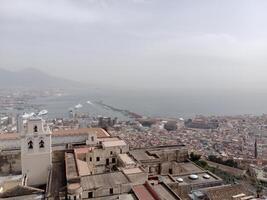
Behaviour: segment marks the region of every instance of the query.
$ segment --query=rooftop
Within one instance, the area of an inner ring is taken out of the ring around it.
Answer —
[[[131,174],[142,173],[143,171],[138,167],[136,168],[124,169],[121,171],[125,172],[123,173],[127,175]]]
[[[19,134],[15,133],[2,133],[4,134],[0,134],[0,140],[15,140],[19,139]]]
[[[173,176],[176,181],[179,178],[181,178],[185,184],[199,184],[213,182],[217,181],[221,181],[221,179],[212,174],[208,172],[204,172],[204,171],[202,172],[191,174],[175,175]]]
[[[104,197],[94,198],[94,200],[136,200],[135,196],[132,194],[122,194],[118,195],[108,196]]]
[[[149,189],[144,185],[136,185],[132,187],[132,189],[134,193],[139,200],[157,200],[157,198],[153,196]]]
[[[87,135],[91,133],[93,133],[97,134],[97,137],[100,138],[110,137],[109,133],[107,133],[104,129],[100,128],[81,128],[77,129],[61,130],[54,131],[52,132],[52,136],[68,136],[83,135]]]
[[[102,144],[104,148],[107,147],[123,146],[126,146],[127,145],[125,141],[121,140],[115,140],[113,141],[106,141],[102,142]]]
[[[105,131],[104,129],[100,128],[79,128],[81,129],[76,129],[60,130],[56,130],[52,132],[52,136],[56,137],[65,136],[85,135],[87,135],[91,133],[95,133],[97,134],[97,138],[105,138],[110,137],[110,134]],[[2,133],[4,134],[0,134],[0,140],[15,140],[19,139],[19,134],[17,133]]]
[[[67,180],[74,179],[74,178],[78,178],[79,175],[78,174],[77,166],[76,165],[75,158],[73,153],[65,153],[65,158],[66,172],[66,176]]]
[[[231,199],[232,199],[233,196],[238,195],[243,193],[243,194],[247,195],[251,195],[251,193],[247,191],[243,186],[239,184],[235,184],[237,185],[226,185],[214,187],[209,188],[201,190],[202,191],[204,191],[210,199],[211,200]]]
[[[130,152],[130,153],[135,159],[139,161],[146,160],[152,160],[157,159],[157,157],[150,155],[149,156],[145,149],[136,149],[131,151]]]
[[[177,163],[177,166],[181,168],[181,173],[188,173],[188,172],[192,173],[196,173],[203,172],[203,170],[191,162],[185,162],[181,163]]]
[[[161,199],[175,200],[179,200],[180,199],[173,191],[172,192],[170,188],[164,184],[160,184],[162,183],[154,185],[151,187],[154,189]]]
[[[128,180],[122,172],[115,172],[113,173],[109,173],[92,175],[81,177],[81,184],[84,191],[89,190],[91,190],[97,188],[111,188],[115,186],[115,185],[126,184],[130,182]]]
[[[136,164],[131,157],[130,158],[128,154],[119,154],[118,156],[121,161],[126,165],[135,165]]]

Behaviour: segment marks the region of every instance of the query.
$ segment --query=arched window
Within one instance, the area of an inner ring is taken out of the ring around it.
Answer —
[[[33,142],[30,140],[28,143],[28,149],[33,149]]]
[[[38,128],[36,124],[34,127],[34,133],[38,132]]]
[[[39,143],[39,148],[44,148],[44,141],[42,139]]]

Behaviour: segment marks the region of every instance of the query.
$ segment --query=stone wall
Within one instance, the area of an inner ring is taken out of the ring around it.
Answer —
[[[3,152],[4,151],[0,152],[0,175],[18,174],[21,174],[21,156],[20,151],[15,151]]]

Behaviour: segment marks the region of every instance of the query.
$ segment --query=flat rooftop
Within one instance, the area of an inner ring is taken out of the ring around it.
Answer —
[[[78,177],[79,176],[77,168],[75,159],[74,154],[75,153],[65,153],[65,160],[66,176],[67,180],[73,179]]]
[[[125,184],[129,183],[129,182],[125,175],[121,172],[115,172],[113,173],[109,173],[92,175],[81,177],[81,185],[84,191],[89,190],[91,190],[97,188],[111,188],[115,186],[116,185]]]
[[[156,200],[156,199],[151,193],[148,188],[144,185],[136,185],[132,187],[132,189],[138,200]]]
[[[96,148],[92,147],[83,147],[79,148],[75,148],[74,151],[75,154],[85,154],[94,150]]]
[[[133,194],[123,194],[119,195],[115,195],[109,196],[104,197],[92,198],[92,200],[137,200]]]
[[[132,158],[127,154],[119,154],[118,156],[121,161],[126,165],[135,165],[136,164]]]
[[[125,141],[121,140],[116,140],[112,141],[106,141],[102,142],[102,146],[105,148],[106,147],[111,147],[122,146],[126,146],[127,145]]]
[[[161,177],[164,182],[168,184],[169,183],[174,183],[175,181],[168,175],[162,175]]]
[[[154,146],[142,148],[137,148],[133,150],[142,150],[140,149],[152,151],[155,150],[155,151],[162,150],[176,150],[187,149],[185,145],[181,144],[178,144],[174,145],[170,145],[158,146]]]
[[[149,155],[146,151],[145,149],[137,149],[135,150],[131,150],[130,153],[136,160],[140,161],[147,160],[151,160],[158,159],[158,158],[152,155]]]
[[[180,198],[171,191],[168,187],[163,184],[157,184],[151,187],[154,189],[161,199],[174,200],[180,200]]]
[[[176,175],[172,176],[177,182],[179,181],[176,179],[181,178],[183,179],[183,182],[180,184],[201,184],[213,182],[217,181],[221,181],[221,179],[212,174],[208,172],[202,172],[198,173],[186,174],[180,175]],[[195,179],[193,179],[189,177],[191,175],[195,175],[198,177]],[[207,176],[210,178],[205,178],[205,176]]]
[[[124,174],[128,175],[132,174],[143,173],[143,171],[138,167],[134,168],[126,169],[122,169],[122,170],[124,173]]]
[[[110,137],[110,134],[105,131],[104,129],[100,128],[78,128],[80,129],[75,129],[61,130],[57,130],[52,132],[52,136],[56,136],[54,137],[61,136],[69,136],[82,135],[95,134],[97,135],[97,138],[101,138]]]
[[[177,166],[180,167],[181,171],[181,173],[198,173],[203,172],[203,170],[194,164],[190,162],[182,162],[180,163],[176,163]]]

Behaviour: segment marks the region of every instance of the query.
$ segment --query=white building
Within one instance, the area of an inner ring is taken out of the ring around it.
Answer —
[[[52,161],[51,132],[48,127],[44,127],[44,121],[40,118],[32,118],[27,121],[26,126],[22,129],[20,134],[21,148],[21,158],[22,174],[27,176],[29,186],[46,184],[48,175],[49,168],[51,167]]]

